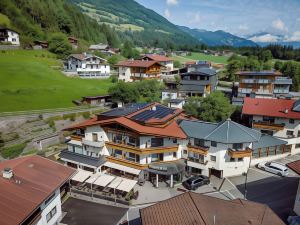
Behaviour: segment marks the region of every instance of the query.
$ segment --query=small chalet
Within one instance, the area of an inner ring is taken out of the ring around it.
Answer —
[[[78,39],[74,37],[68,37],[68,40],[70,44],[71,44],[73,49],[77,49],[78,47]]]
[[[33,49],[37,49],[35,50],[40,49],[46,49],[50,46],[49,45],[48,41],[43,41],[35,40],[34,43]]]
[[[172,59],[165,56],[160,55],[156,54],[148,54],[141,56],[140,59],[141,60],[155,61],[160,63],[161,65],[165,66],[168,71],[174,70],[173,69],[173,61]]]
[[[18,32],[9,28],[1,27],[0,25],[0,44],[1,42],[8,43],[9,43],[13,45],[18,45],[16,46],[20,45],[19,34]]]

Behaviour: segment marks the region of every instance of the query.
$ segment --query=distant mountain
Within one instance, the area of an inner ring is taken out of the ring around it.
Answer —
[[[212,46],[231,46],[235,47],[254,46],[258,46],[253,41],[242,38],[223,31],[222,30],[214,31],[209,31],[202,29],[193,29],[183,26],[178,26],[180,29],[191,35],[196,38],[201,42],[207,45]]]
[[[300,48],[300,41],[288,41],[286,37],[282,35],[275,34],[267,32],[260,32],[258,33],[252,34],[247,36],[246,38],[253,41],[258,44],[258,45],[263,47],[272,44],[287,45],[292,46],[295,48]]]
[[[129,39],[134,41],[136,45],[145,46],[144,45],[165,47],[168,48],[175,45],[194,44],[198,44],[199,40],[184,32],[165,18],[154,11],[146,8],[133,0],[69,0],[73,3],[80,7],[83,13],[96,20],[100,24],[108,24],[117,31],[123,40]]]

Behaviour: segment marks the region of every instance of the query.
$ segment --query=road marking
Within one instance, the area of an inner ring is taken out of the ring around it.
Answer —
[[[231,199],[236,199],[236,198],[232,193],[231,195],[230,191],[225,191],[233,198]]]
[[[236,189],[237,189],[236,185],[231,182],[228,178],[224,178]]]

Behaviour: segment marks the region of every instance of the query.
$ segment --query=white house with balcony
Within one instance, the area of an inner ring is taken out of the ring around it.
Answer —
[[[292,155],[300,152],[300,100],[280,99],[275,99],[253,98],[245,98],[242,113],[243,117],[253,129],[260,131],[262,133],[267,134],[288,142],[287,147]]]
[[[106,60],[94,55],[90,55],[85,53],[81,54],[71,54],[68,58],[66,62],[65,61],[64,70],[67,72],[74,73],[78,74],[79,77],[89,79],[95,79],[108,78],[110,75],[110,67],[107,63],[107,60]]]
[[[9,43],[13,45],[19,46],[20,44],[19,33],[11,29],[2,27],[0,25],[0,44],[1,42],[8,43]]]

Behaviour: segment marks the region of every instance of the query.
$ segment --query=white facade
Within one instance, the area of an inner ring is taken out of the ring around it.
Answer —
[[[46,204],[46,201],[42,203],[40,207],[42,212],[41,215],[41,217],[37,224],[38,225],[54,225],[59,223],[62,218],[61,202],[61,198],[59,189],[58,188],[55,192],[55,196],[53,197],[54,198],[48,201],[51,201]]]
[[[78,75],[82,78],[108,78],[110,75],[110,66],[105,64],[106,60],[96,56],[86,57],[82,62],[81,67],[77,69]]]
[[[0,43],[1,41],[4,42],[8,42],[12,44],[12,45],[16,45],[18,46],[20,45],[19,34],[16,32],[12,30],[8,29],[3,29],[3,31],[0,31]]]
[[[133,81],[131,77],[132,75],[131,76],[131,71],[130,67],[119,67],[119,74],[118,79],[121,81],[127,82],[131,82]]]
[[[165,90],[163,92],[162,90],[162,95],[161,97],[162,101],[172,99],[177,99],[178,97],[178,93],[173,91]]]

